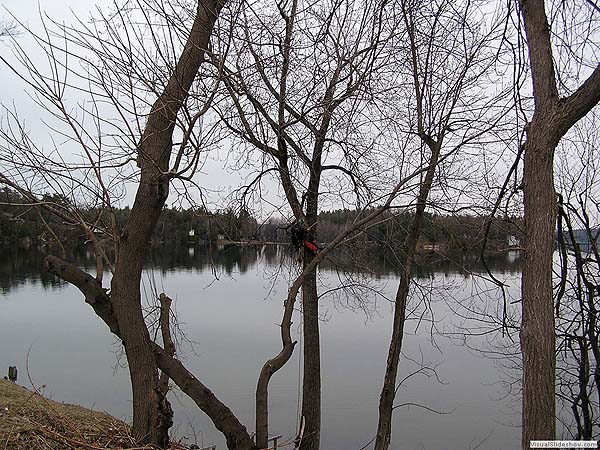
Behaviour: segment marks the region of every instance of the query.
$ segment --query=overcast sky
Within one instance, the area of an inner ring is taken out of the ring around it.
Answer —
[[[94,1],[90,0],[42,0],[38,1],[28,0],[1,0],[2,12],[0,16],[5,23],[12,21],[11,15],[35,32],[42,32],[40,13],[47,15],[53,19],[67,23],[76,23],[75,16],[84,22],[97,7],[105,8],[111,5],[113,1],[105,0]],[[46,146],[50,143],[47,130],[41,122],[40,111],[27,96],[25,83],[4,66],[0,66],[0,102],[9,107],[14,106],[18,110],[20,117],[26,121],[26,125],[32,137],[38,142]],[[196,177],[196,181],[203,187],[211,209],[224,207],[222,199],[243,183],[243,179],[249,175],[224,168],[229,149],[225,142],[220,150],[212,154],[201,171]],[[17,39],[30,55],[41,54],[26,33],[21,33]],[[0,53],[10,58],[10,45],[6,40],[0,44]],[[276,195],[277,187],[275,183],[268,183],[271,201],[278,203]],[[135,191],[135,185],[129,185],[125,203],[132,203]],[[272,206],[268,206],[265,214],[269,215],[275,210]],[[168,201],[174,201],[176,196],[172,195]],[[39,64],[45,64],[42,58]]]
[[[65,0],[0,0],[1,9],[0,20],[11,22],[11,15],[35,32],[42,32],[40,13],[47,15],[55,20],[74,23],[77,18],[84,21],[91,16],[96,7],[105,8],[112,4],[112,0]],[[196,178],[197,183],[203,187],[208,200],[208,206],[212,209],[225,207],[222,199],[239,186],[243,185],[249,173],[238,173],[229,168],[231,160],[228,143],[224,142],[218,152],[213,153]],[[25,83],[4,66],[0,64],[0,102],[7,107],[15,107],[22,118],[26,120],[26,126],[35,140],[43,145],[49,144],[48,133],[41,120],[40,112],[27,96]],[[277,210],[277,206],[283,203],[277,194],[278,185],[272,182],[267,184],[267,193],[262,192],[272,204],[264,203],[267,213]],[[24,31],[17,38],[18,43],[25,48],[33,59],[38,51]],[[10,48],[7,38],[0,45],[0,53],[10,59]],[[136,186],[130,185],[124,203],[131,204]],[[175,200],[175,196],[171,196],[169,201]],[[44,68],[42,59],[39,64]],[[331,206],[323,205],[326,209]]]

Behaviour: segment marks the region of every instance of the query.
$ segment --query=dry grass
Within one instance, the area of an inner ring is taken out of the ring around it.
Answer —
[[[151,447],[138,447],[130,434],[129,425],[105,413],[93,411],[79,406],[59,403],[5,380],[0,380],[0,450],[35,450],[39,449],[62,450],[71,449],[86,450],[109,449],[150,449]]]

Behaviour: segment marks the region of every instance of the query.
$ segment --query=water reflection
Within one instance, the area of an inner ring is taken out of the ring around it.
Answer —
[[[21,285],[26,282],[30,282],[34,285],[39,282],[43,288],[57,288],[65,285],[65,282],[43,271],[43,263],[44,255],[38,252],[17,251],[13,252],[4,250],[0,254],[0,294],[7,294],[11,289]]]
[[[157,249],[149,256],[143,287],[146,291],[150,282],[171,295],[186,339],[181,341],[179,356],[252,430],[255,382],[263,362],[280,350],[279,327],[282,305],[297,255],[286,246],[248,247]],[[423,365],[436,368],[437,376],[414,376],[398,390],[398,403],[418,404],[451,414],[439,415],[412,406],[395,411],[393,448],[466,450],[487,437],[482,447],[489,450],[515,448],[519,445],[518,412],[499,384],[501,376],[494,362],[451,340],[434,334],[451,326],[457,317],[446,302],[475,303],[477,293],[487,293],[480,301],[494,304],[498,299],[488,293],[486,283],[468,272],[481,270],[475,254],[450,257],[444,256],[422,256],[414,272],[422,282],[412,301],[413,318],[407,327],[399,378],[404,378]],[[27,366],[34,383],[46,386],[45,392],[56,399],[108,411],[127,420],[131,406],[127,372],[121,369],[114,370],[116,363],[114,339],[75,289],[43,275],[41,255],[21,253],[1,256],[0,359],[23,368]],[[393,255],[363,253],[349,249],[325,261],[320,274],[320,285],[335,287],[341,280],[374,279],[380,295],[368,296],[368,291],[355,291],[356,297],[366,309],[346,308],[355,305],[346,296],[321,298],[322,325],[323,417],[322,448],[326,450],[358,450],[372,438],[391,325],[391,305],[381,298],[392,298],[397,286],[397,270]],[[278,434],[294,436],[297,422],[300,351],[291,360],[273,379],[270,391],[271,429]],[[211,423],[186,397],[174,391],[175,435],[200,444],[217,444],[220,450],[226,447]],[[504,274],[516,291],[519,263],[501,254],[487,260],[496,275]],[[69,256],[93,271],[92,256],[84,252]],[[293,339],[301,340],[301,316],[294,317]]]
[[[185,270],[193,270],[198,272],[215,271],[231,276],[234,272],[243,274],[261,264],[268,266],[291,265],[298,258],[293,247],[283,245],[239,246],[167,247],[153,248],[146,264],[146,268],[151,268],[163,274]],[[39,283],[45,288],[64,287],[63,281],[43,271],[44,254],[34,251],[4,251],[0,255],[0,292],[6,294],[13,288],[26,282]],[[389,252],[376,252],[346,248],[333,253],[321,263],[322,270],[335,270],[350,273],[362,273],[377,277],[393,275],[399,275],[400,269],[397,256]],[[425,279],[433,278],[437,274],[448,276],[456,274],[467,275],[472,272],[480,273],[483,269],[479,253],[458,253],[441,255],[417,255],[417,262],[413,267],[413,274],[416,278]],[[520,254],[515,252],[486,255],[486,264],[491,271],[502,274],[518,273],[521,268]],[[68,255],[67,259],[76,263],[87,270],[94,270],[95,261],[92,253],[84,248]]]

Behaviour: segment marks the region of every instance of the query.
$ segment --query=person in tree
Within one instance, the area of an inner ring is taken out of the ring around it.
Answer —
[[[293,246],[299,251],[301,247],[306,247],[315,254],[318,254],[319,249],[316,243],[316,240],[311,232],[302,225],[304,224],[298,222],[291,226],[290,233],[290,239]]]

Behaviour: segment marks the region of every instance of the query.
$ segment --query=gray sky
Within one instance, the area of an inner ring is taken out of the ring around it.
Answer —
[[[76,22],[74,15],[84,22],[97,6],[104,9],[113,3],[109,0],[94,1],[88,0],[69,1],[49,0],[34,1],[30,0],[0,0],[5,9],[3,16],[9,18],[11,13],[28,27],[38,33],[42,32],[40,13],[46,14],[55,20],[71,23]],[[242,180],[247,179],[249,172],[239,173],[232,168],[235,157],[229,151],[229,142],[221,142],[221,148],[211,154],[199,173],[195,176],[195,181],[203,188],[208,201],[209,208],[224,207],[223,198],[228,196],[236,187],[245,184]],[[47,129],[41,121],[40,111],[25,94],[25,83],[4,67],[0,71],[0,78],[3,88],[0,92],[0,102],[5,105],[14,105],[22,118],[26,120],[26,125],[35,141],[45,146],[52,146]],[[266,182],[267,192],[261,192],[268,202],[261,202],[265,212],[269,213],[277,210],[277,206],[284,203],[278,194],[278,184],[274,182]],[[17,38],[20,45],[31,52],[31,59],[39,51],[25,32]],[[129,182],[123,204],[130,204],[133,199],[135,185]],[[60,146],[62,154],[67,155],[71,152],[80,152],[78,146],[71,144]],[[0,51],[5,55],[10,51],[9,46],[0,43]],[[40,67],[46,67],[44,58],[40,58]],[[170,202],[176,199],[176,195],[171,195]],[[321,206],[326,209],[334,205],[325,205]],[[198,195],[194,193],[194,198],[198,200]]]
[[[104,9],[113,3],[109,0],[98,1],[86,0],[69,1],[49,0],[34,1],[30,0],[4,0],[0,2],[1,8],[0,19],[11,22],[11,15],[35,32],[42,33],[40,14],[46,15],[55,20],[70,24],[76,22],[75,16],[85,22],[98,7]],[[219,150],[211,153],[201,171],[196,175],[195,180],[203,189],[210,209],[225,207],[223,198],[228,196],[233,190],[243,184],[243,180],[249,173],[240,173],[232,169],[225,169],[229,148],[225,141]],[[31,101],[26,92],[27,85],[4,66],[0,68],[0,103],[10,108],[15,108],[25,123],[33,139],[40,145],[51,146],[47,128],[40,120],[43,116],[39,108]],[[47,67],[40,51],[26,33],[22,32],[17,38],[18,43],[25,48],[32,59],[39,58],[41,67]],[[0,53],[10,60],[11,50],[7,39],[0,43]],[[127,187],[127,194],[123,203],[132,203],[135,191],[135,185],[130,183]],[[271,201],[277,203],[279,198],[274,194],[277,190],[276,183],[268,183],[270,193],[266,193]],[[198,190],[192,190],[192,198],[199,200]],[[173,190],[168,202],[174,202],[176,198]],[[62,147],[60,152],[67,155],[69,150]],[[268,215],[273,211],[273,207],[269,207]],[[70,151],[78,152],[79,148],[74,148]]]
[[[0,19],[11,21],[11,13],[26,26],[36,32],[42,32],[40,13],[45,14],[56,20],[72,23],[76,22],[75,17],[85,21],[96,7],[106,8],[113,3],[109,0],[94,1],[90,0],[42,0],[38,1],[28,0],[0,0],[1,10]],[[224,207],[223,199],[248,179],[249,171],[240,173],[231,168],[234,157],[230,152],[229,143],[226,141],[221,144],[221,148],[211,154],[195,180],[203,188],[208,201],[209,208]],[[40,110],[31,101],[25,93],[26,84],[4,66],[0,66],[0,103],[9,107],[13,105],[18,110],[20,117],[26,121],[26,126],[34,140],[44,146],[51,144],[47,130],[41,120]],[[278,194],[278,184],[274,182],[267,182],[264,197],[270,201],[265,203],[263,213],[268,214],[277,210],[277,206],[284,203]],[[32,59],[41,54],[25,32],[16,38],[19,44],[29,52]],[[131,204],[134,194],[135,184],[129,184],[123,204]],[[0,53],[10,60],[10,47],[6,41],[0,43]],[[75,152],[80,149],[64,148],[64,153]],[[177,196],[171,195],[169,202],[175,200]],[[40,64],[43,68],[45,61],[41,59]],[[327,209],[330,205],[322,205]],[[194,194],[195,200],[199,196]],[[504,167],[502,162],[499,167]]]

